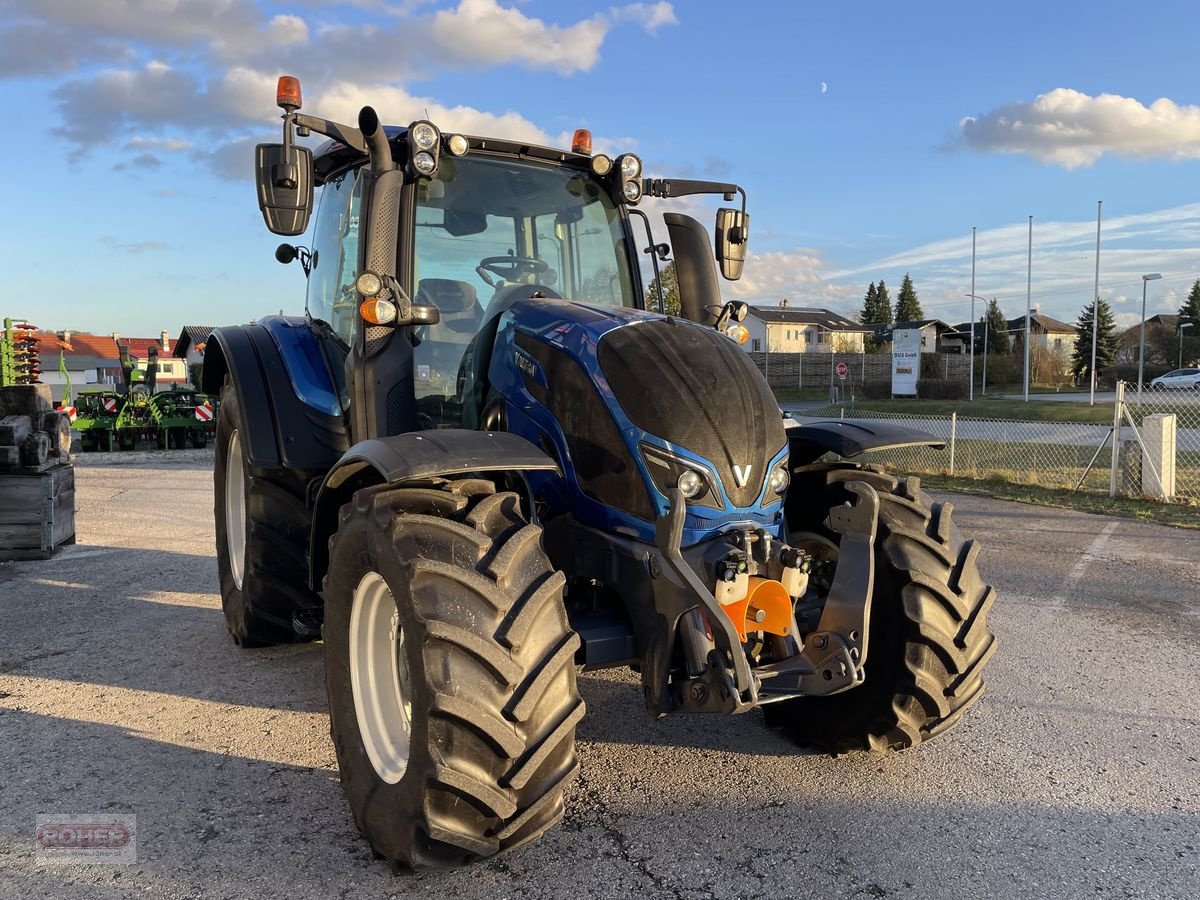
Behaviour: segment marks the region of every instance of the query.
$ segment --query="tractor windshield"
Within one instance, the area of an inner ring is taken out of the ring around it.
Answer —
[[[460,281],[474,292],[484,310],[511,284],[534,284],[551,289],[547,294],[575,301],[618,306],[635,304],[630,268],[620,216],[606,188],[590,174],[571,169],[513,160],[478,157],[454,158],[444,154],[436,177],[419,183],[415,236],[417,288],[427,279]]]
[[[417,396],[422,409],[433,415],[427,425],[460,424],[460,364],[477,332],[518,297],[529,297],[531,289],[549,298],[612,306],[636,305],[631,266],[622,219],[605,185],[586,171],[513,159],[442,154],[437,175],[418,184],[414,236],[414,303],[438,307],[441,321],[421,330],[415,352]]]

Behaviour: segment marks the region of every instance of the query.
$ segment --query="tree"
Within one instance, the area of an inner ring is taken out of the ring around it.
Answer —
[[[897,299],[895,307],[895,322],[909,322],[922,321],[924,317],[915,288],[908,273],[906,273],[903,280]]]
[[[879,321],[886,324],[893,322],[892,315],[890,296],[885,282],[881,279],[878,284],[876,291],[876,301],[883,317]]]
[[[1010,343],[1007,331],[1007,320],[994,297],[987,304],[985,316],[987,335],[987,344],[986,349],[988,354],[1007,354],[1010,349]],[[983,335],[977,333],[977,340],[982,342]]]
[[[869,286],[864,299],[864,305],[859,317],[862,324],[888,324],[891,319],[891,312],[890,305],[885,298],[881,300],[879,291],[873,281]],[[874,336],[868,335],[864,341],[863,352],[875,352],[878,348]]]
[[[864,304],[859,316],[860,321],[864,324],[873,324],[881,321],[877,318],[878,312],[878,296],[875,283],[871,281],[864,298]]]
[[[1200,279],[1196,279],[1184,303],[1179,310],[1179,315],[1195,323],[1194,328],[1200,328]]]
[[[663,312],[669,315],[676,316],[681,315],[681,307],[678,282],[675,267],[675,263],[672,259],[660,272],[660,278],[653,279],[646,294],[647,307],[657,310],[659,285],[661,279],[663,291]]]
[[[1098,299],[1096,358],[1097,370],[1116,363],[1118,344],[1112,310],[1106,301]],[[1092,377],[1091,366],[1093,322],[1093,303],[1083,307],[1077,321],[1077,335],[1072,356],[1072,372],[1078,378],[1082,376]]]

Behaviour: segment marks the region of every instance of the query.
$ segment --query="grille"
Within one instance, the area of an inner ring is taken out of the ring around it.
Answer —
[[[649,433],[703,457],[711,463],[734,507],[753,507],[762,489],[771,458],[785,446],[785,434],[777,402],[751,360],[730,340],[710,328],[675,320],[656,320],[623,327],[610,332],[599,342],[599,363],[616,398],[632,422]],[[745,486],[738,486],[735,467],[745,476]]]

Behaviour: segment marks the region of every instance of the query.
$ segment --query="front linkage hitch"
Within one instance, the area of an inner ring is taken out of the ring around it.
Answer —
[[[669,623],[676,623],[644,660],[642,673],[647,705],[652,713],[683,712],[742,713],[761,705],[797,697],[831,695],[862,683],[868,648],[870,606],[874,583],[874,544],[880,499],[872,486],[863,482],[850,482],[845,486],[858,499],[830,510],[828,525],[840,535],[838,564],[817,627],[801,641],[794,614],[784,640],[793,654],[775,663],[752,667],[733,621],[680,548],[686,505],[677,488],[669,491],[670,509],[655,528],[658,559],[649,559],[656,611]],[[687,655],[705,652],[701,666],[689,666],[688,677],[669,684],[669,661],[665,652],[677,632]]]

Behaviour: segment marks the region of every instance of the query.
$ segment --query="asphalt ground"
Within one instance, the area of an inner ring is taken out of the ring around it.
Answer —
[[[589,711],[578,731],[582,774],[569,790],[567,819],[536,844],[481,865],[448,874],[394,874],[373,858],[350,822],[327,733],[321,644],[242,652],[228,640],[220,614],[213,552],[211,453],[84,456],[78,472],[78,543],[50,562],[0,564],[0,898],[241,897],[618,898],[902,898],[1186,898],[1200,892],[1200,532],[966,496],[952,496],[960,525],[983,544],[982,570],[1001,592],[991,618],[1001,644],[988,670],[989,691],[954,731],[912,752],[835,758],[800,751],[763,725],[762,716],[649,719],[632,675],[616,671],[579,677]],[[34,851],[34,819],[46,813],[136,813],[139,857],[134,865],[38,865]]]

